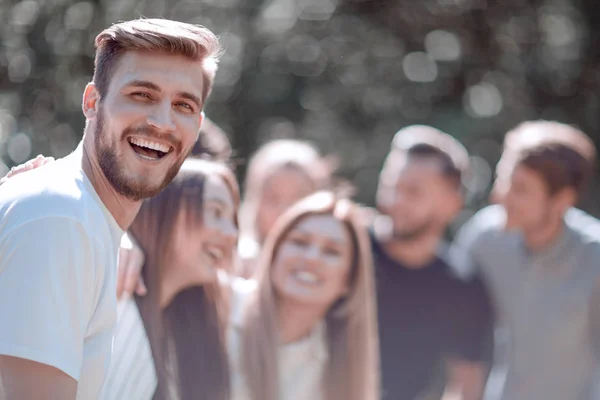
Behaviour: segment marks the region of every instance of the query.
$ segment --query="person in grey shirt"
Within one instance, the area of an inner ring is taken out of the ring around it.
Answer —
[[[595,149],[590,139],[579,130],[557,122],[537,121],[523,123],[507,135],[503,156],[498,166],[494,197],[499,204],[487,207],[472,217],[458,233],[453,250],[454,258],[462,256],[462,267],[468,270],[479,269],[490,291],[496,310],[497,325],[507,333],[508,340],[503,358],[506,374],[501,400],[592,400],[597,370],[598,328],[600,317],[597,304],[600,274],[600,239],[598,221],[573,207],[592,172],[595,159]]]

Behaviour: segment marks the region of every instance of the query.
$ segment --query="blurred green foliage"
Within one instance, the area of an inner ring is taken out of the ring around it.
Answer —
[[[0,154],[4,169],[40,153],[60,157],[72,151],[82,134],[84,119],[80,110],[81,94],[93,71],[93,37],[112,22],[139,17],[163,17],[206,25],[220,36],[225,50],[207,114],[231,136],[237,159],[244,160],[263,142],[274,137],[291,137],[312,140],[326,153],[337,155],[341,162],[340,173],[359,188],[358,201],[373,202],[377,174],[393,134],[401,127],[418,122],[433,125],[460,138],[472,153],[476,173],[469,183],[471,207],[484,203],[504,132],[525,119],[546,118],[578,125],[598,142],[600,91],[599,35],[600,17],[595,0],[260,0],[35,0],[0,2]],[[600,212],[600,186],[596,183],[583,207],[594,213]]]

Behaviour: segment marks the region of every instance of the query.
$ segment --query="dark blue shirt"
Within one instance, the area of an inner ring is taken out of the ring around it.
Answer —
[[[435,258],[429,265],[417,269],[405,267],[388,256],[377,241],[372,240],[376,277],[382,372],[382,397],[386,400],[413,400],[431,386],[448,356],[470,361],[487,361],[491,353],[490,348],[492,318],[489,300],[480,280],[474,277],[467,282],[454,275],[453,271],[441,257]]]

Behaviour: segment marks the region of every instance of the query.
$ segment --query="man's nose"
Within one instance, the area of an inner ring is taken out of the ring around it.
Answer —
[[[176,126],[173,117],[173,111],[170,102],[164,101],[153,107],[152,111],[147,120],[148,124],[154,127],[160,132],[170,132],[174,131]]]
[[[321,256],[321,251],[318,245],[314,244],[307,247],[302,256],[305,261],[311,263],[317,262],[320,260]]]

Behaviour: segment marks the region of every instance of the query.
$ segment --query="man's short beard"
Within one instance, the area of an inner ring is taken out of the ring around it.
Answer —
[[[170,168],[161,184],[155,187],[151,187],[144,183],[133,182],[122,173],[122,167],[117,156],[116,143],[122,138],[115,138],[115,142],[110,143],[111,139],[108,134],[104,129],[104,111],[101,105],[98,113],[96,127],[94,134],[94,145],[97,159],[101,169],[109,183],[119,194],[132,201],[138,201],[155,196],[167,186],[177,174],[186,157]]]
[[[416,228],[409,231],[401,231],[394,229],[392,235],[392,240],[400,242],[414,242],[426,236],[430,235],[433,230],[433,221],[430,220],[422,224]]]

